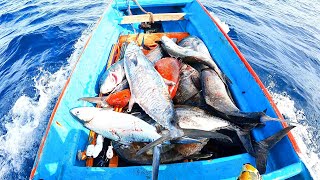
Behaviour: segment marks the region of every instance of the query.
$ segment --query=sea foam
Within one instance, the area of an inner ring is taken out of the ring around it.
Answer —
[[[0,160],[1,166],[0,175],[0,179],[24,179],[28,178],[32,167],[28,167],[34,160],[40,143],[44,133],[50,116],[56,100],[60,93],[72,69],[76,63],[93,29],[93,24],[88,29],[84,31],[74,46],[74,51],[68,59],[67,65],[61,67],[58,71],[51,73],[41,68],[39,70],[39,74],[33,78],[34,84],[34,88],[36,92],[34,96],[30,97],[26,95],[21,95],[13,105],[9,112],[3,117],[1,119],[2,124],[4,124],[4,131],[0,137]]]
[[[307,124],[306,117],[305,113],[303,109],[298,109],[295,107],[295,103],[289,95],[285,92],[279,93],[273,92],[269,86],[269,91],[280,112],[283,114],[284,118],[294,123],[294,125],[299,124],[299,125],[291,131],[301,151],[302,152],[298,154],[309,170],[313,178],[314,177],[320,177],[320,158],[317,152],[319,148],[318,144],[313,140],[318,138],[313,136],[318,133],[312,133],[317,130]]]

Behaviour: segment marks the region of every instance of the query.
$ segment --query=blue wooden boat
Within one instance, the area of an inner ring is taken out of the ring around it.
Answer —
[[[84,127],[70,115],[69,110],[74,107],[83,106],[83,102],[79,102],[77,98],[96,96],[98,91],[95,87],[99,77],[109,63],[108,61],[111,50],[121,34],[134,34],[133,28],[138,29],[139,24],[131,21],[131,24],[123,23],[128,5],[125,0],[110,3],[88,41],[63,90],[55,106],[37,154],[31,174],[29,179],[151,179],[152,166],[136,166],[112,168],[108,167],[86,167],[84,161],[77,160],[77,150],[87,147],[89,130]],[[183,18],[162,19],[162,28],[165,33],[174,32],[186,32],[199,37],[203,40],[222,71],[234,82],[230,88],[237,104],[242,111],[251,112],[260,111],[266,109],[269,116],[283,118],[268,92],[254,71],[233,42],[210,15],[201,3],[197,0],[139,0],[140,5],[148,11],[153,13],[155,18],[158,13],[174,13],[175,18],[183,12]],[[244,163],[250,163],[255,165],[255,159],[247,153],[216,159],[183,163],[165,164],[160,166],[159,179],[236,179],[239,174]],[[271,149],[267,162],[267,170],[263,177],[265,179],[311,179],[310,173],[298,156],[300,151],[291,133]],[[268,122],[264,128],[253,130],[253,136],[256,141],[262,140],[281,130],[287,124],[278,122]],[[132,0],[130,6],[133,15],[144,14]]]

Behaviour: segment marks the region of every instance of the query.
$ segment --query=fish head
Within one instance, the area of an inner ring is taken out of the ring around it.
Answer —
[[[100,91],[100,93],[106,94],[112,91],[123,79],[123,73],[120,71],[113,71],[109,70],[111,71],[106,72],[106,74],[105,78],[101,84]]]
[[[72,108],[70,111],[71,114],[75,117],[82,123],[87,123],[91,121],[94,117],[97,112],[100,111],[100,108],[90,107],[78,107],[76,108]]]
[[[143,53],[140,48],[135,42],[131,42],[127,47],[124,58],[125,59],[125,63],[127,67],[131,69],[135,69],[137,67],[138,63],[138,58],[140,54],[144,54]]]

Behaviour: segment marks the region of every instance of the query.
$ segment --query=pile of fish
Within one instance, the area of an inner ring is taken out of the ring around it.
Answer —
[[[96,97],[86,97],[81,99],[98,105],[102,108],[90,107],[80,107],[71,109],[70,112],[87,128],[111,140],[115,151],[125,161],[138,164],[153,164],[153,179],[157,179],[159,164],[175,162],[186,159],[193,159],[210,158],[214,152],[203,151],[204,147],[211,141],[226,144],[231,144],[238,140],[248,153],[256,158],[257,169],[263,174],[266,170],[267,152],[290,131],[294,126],[287,127],[270,137],[260,142],[253,141],[250,133],[252,129],[264,126],[266,121],[275,119],[269,117],[263,112],[242,112],[236,105],[228,88],[232,85],[232,81],[219,69],[202,40],[194,36],[189,36],[183,39],[177,44],[175,39],[171,39],[164,35],[155,47],[146,51],[134,42],[126,42],[122,44],[119,60],[107,69],[100,80],[100,93],[108,96]],[[127,109],[124,113],[114,111],[114,107]],[[224,131],[232,131],[231,135]]]

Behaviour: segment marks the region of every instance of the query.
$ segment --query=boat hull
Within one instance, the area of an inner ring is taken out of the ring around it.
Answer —
[[[127,8],[126,1],[110,3],[89,39],[62,92],[59,97],[50,119],[31,172],[30,179],[107,179],[122,179],[126,178],[135,179],[151,179],[152,166],[138,166],[111,168],[85,167],[85,162],[76,160],[77,150],[86,148],[89,131],[69,114],[69,109],[81,106],[92,106],[92,104],[78,101],[80,97],[96,96],[99,92],[97,86],[99,78],[105,69],[112,62],[107,62],[113,45],[121,34],[134,33],[131,25],[119,25],[123,15],[123,10]],[[184,20],[172,22],[168,21],[163,22],[163,31],[168,32],[186,32],[199,37],[203,40],[221,70],[230,78],[233,84],[229,87],[240,110],[250,112],[261,111],[266,109],[269,116],[282,118],[271,97],[259,78],[229,37],[212,18],[206,9],[197,0],[178,0],[174,2],[167,0],[158,1],[154,0],[139,0],[140,4],[148,10],[154,13],[181,12],[187,13]],[[160,165],[159,179],[235,179],[240,173],[243,164],[248,163],[255,165],[255,158],[246,153],[217,159],[201,161]],[[311,179],[310,174],[298,155],[300,151],[291,134],[272,148],[268,157],[267,172],[263,175],[263,179],[285,179],[289,178],[296,179]],[[256,142],[268,137],[282,129],[287,124],[276,122],[270,122],[263,128],[252,131]],[[140,13],[136,5],[132,3],[131,8],[134,13]],[[138,23],[132,26],[138,27]]]

